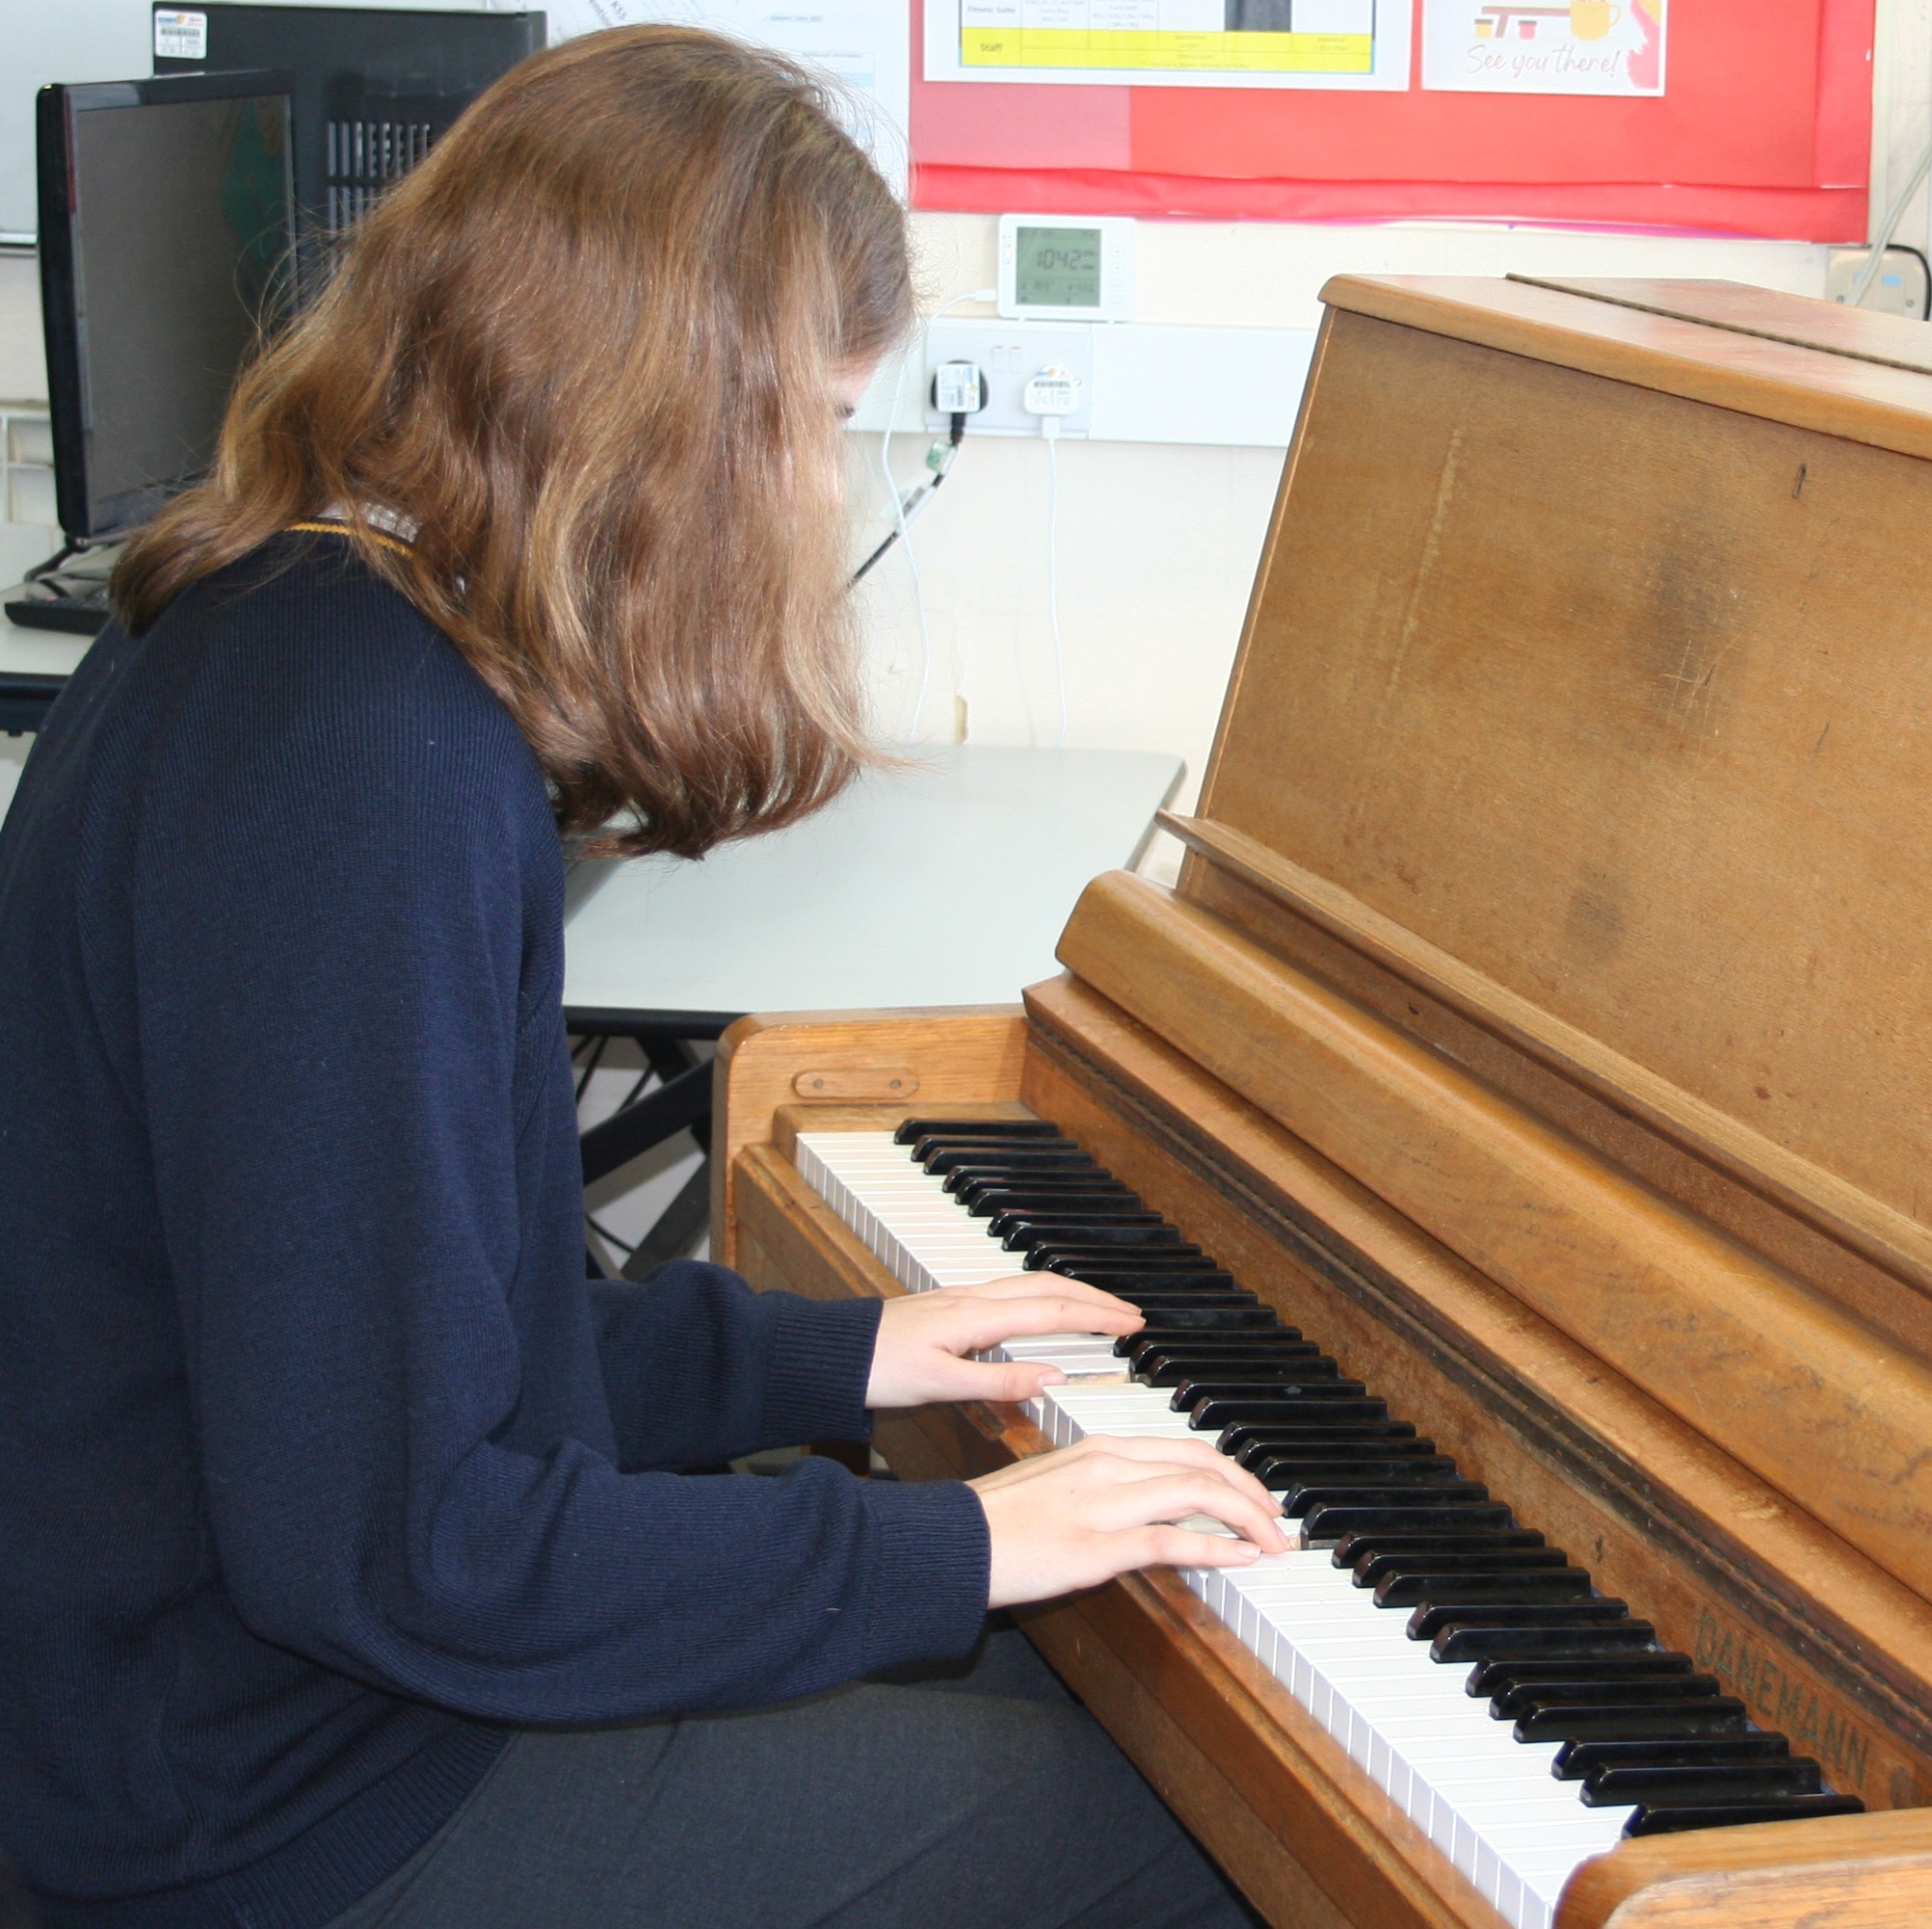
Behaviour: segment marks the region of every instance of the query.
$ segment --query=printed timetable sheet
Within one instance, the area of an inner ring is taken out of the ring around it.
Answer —
[[[1410,71],[1410,10],[1405,0],[926,0],[924,77],[930,81],[1033,81],[1056,84],[1211,87],[1406,89]]]

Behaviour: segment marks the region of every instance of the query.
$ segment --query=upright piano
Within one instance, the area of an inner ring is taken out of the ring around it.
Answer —
[[[1091,884],[1023,1007],[754,1016],[726,1034],[718,1062],[715,1247],[760,1287],[881,1295],[1042,1264],[1140,1293],[1160,1347],[1065,1342],[1068,1382],[1028,1408],[962,1405],[881,1417],[877,1445],[899,1479],[974,1475],[1086,1432],[1192,1430],[1265,1473],[1305,1545],[1260,1578],[1152,1571],[1025,1613],[1028,1633],[1270,1923],[1321,1929],[1641,1929],[1932,1922],[1932,358],[1921,326],[1721,282],[1338,279],[1327,310],[1197,813],[1166,820],[1186,852],[1175,890],[1118,872]]]

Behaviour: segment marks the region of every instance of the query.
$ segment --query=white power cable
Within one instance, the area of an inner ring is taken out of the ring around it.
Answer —
[[[891,411],[881,442],[881,469],[895,514],[899,541],[911,577],[921,649],[921,675],[912,715],[904,734],[906,743],[917,742],[917,729],[925,699],[931,665],[931,651],[921,574],[911,542],[905,505],[890,465],[891,443],[908,358],[901,358],[895,379]]]
[[[921,647],[921,675],[913,711],[904,735],[907,743],[915,742],[929,685],[932,655],[921,576],[910,537],[910,526],[903,498],[890,467],[890,452],[906,369],[912,357],[910,353],[900,360],[895,378],[892,406],[881,440],[880,461],[885,484],[894,508],[899,547],[903,552],[912,582]],[[922,347],[931,323],[966,301],[991,302],[997,300],[998,289],[980,288],[956,296],[923,320],[918,340]]]
[[[1059,614],[1057,543],[1059,494],[1057,451],[1060,425],[1057,417],[1050,415],[1041,417],[1041,432],[1048,450],[1049,473],[1049,512],[1047,533],[1048,576],[1048,609],[1053,647],[1058,707],[1058,728],[1054,747],[1065,748],[1067,726],[1067,706],[1065,659]]]
[[[1860,306],[1881,269],[1885,255],[1891,242],[1911,198],[1932,171],[1932,144],[1928,144],[1899,193],[1893,198],[1864,265],[1854,283],[1846,305]]]

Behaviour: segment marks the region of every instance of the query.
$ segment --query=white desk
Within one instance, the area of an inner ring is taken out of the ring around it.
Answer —
[[[22,628],[0,616],[0,674],[43,678],[70,676],[89,646],[92,638],[62,633]],[[0,729],[0,818],[4,816],[33,738],[27,735],[9,736]]]
[[[922,750],[911,767],[868,774],[834,806],[792,829],[721,849],[700,863],[660,858],[579,867],[571,879],[566,923],[565,1012],[573,1033],[637,1037],[661,1083],[582,1135],[583,1175],[593,1182],[688,1127],[707,1149],[711,1071],[691,1041],[716,1037],[734,1017],[753,1011],[1012,1003],[1024,986],[1055,972],[1054,947],[1080,892],[1094,874],[1131,863],[1182,773],[1179,759],[1154,752],[967,747]],[[685,1250],[703,1224],[709,1183],[700,1166],[626,1263],[627,1278]]]
[[[1054,973],[1053,948],[1082,888],[1097,872],[1130,864],[1182,772],[1179,759],[1156,752],[973,747],[921,750],[913,768],[867,775],[833,807],[790,830],[721,849],[700,863],[656,858],[605,866],[600,877],[575,876],[566,931],[565,1007],[577,1030],[631,1030],[629,1021],[657,1019],[663,1035],[701,1038],[745,1011],[1013,1002],[1023,986]]]

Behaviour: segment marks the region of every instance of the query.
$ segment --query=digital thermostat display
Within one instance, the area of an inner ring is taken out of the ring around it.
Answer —
[[[1101,247],[1097,232],[1090,228],[1061,227],[1020,227],[1017,232],[1015,266],[1015,297],[1018,303],[1029,306],[1074,306],[1096,310],[1101,300]]]
[[[1128,319],[1132,309],[1135,223],[1127,218],[1034,215],[1005,215],[999,220],[1000,314],[1020,319],[1109,321]]]

